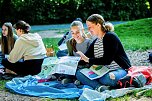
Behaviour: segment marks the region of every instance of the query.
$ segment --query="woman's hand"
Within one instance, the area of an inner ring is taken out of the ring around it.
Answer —
[[[84,55],[81,51],[77,51],[76,53],[80,55],[81,59],[88,63],[89,63],[89,58]]]

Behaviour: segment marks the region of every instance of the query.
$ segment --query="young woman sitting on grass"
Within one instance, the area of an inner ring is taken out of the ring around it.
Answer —
[[[12,74],[25,76],[28,75],[35,75],[41,72],[41,67],[43,60],[46,55],[46,50],[41,37],[37,33],[31,34],[33,33],[29,33],[30,29],[31,28],[29,24],[24,21],[18,21],[14,26],[16,32],[18,36],[19,37],[15,43],[14,47],[10,53],[8,58],[2,60],[2,64],[5,68],[5,72],[7,73],[11,73]],[[22,59],[24,61],[19,61]]]
[[[106,89],[109,89],[109,86],[113,87],[117,86],[117,82],[120,78],[124,77],[127,73],[127,69],[131,67],[130,61],[129,60],[125,52],[121,42],[118,37],[113,31],[114,30],[114,26],[109,22],[105,22],[105,21],[101,15],[97,14],[92,14],[94,15],[89,16],[86,22],[89,32],[93,35],[97,36],[98,37],[94,40],[85,54],[80,51],[76,52],[81,56],[82,61],[83,61],[90,64],[91,65],[105,65],[116,69],[110,72],[109,72],[99,79],[91,80],[85,76],[80,72],[81,69],[77,71],[76,76],[79,81],[81,81],[82,84],[88,85],[99,91],[102,91]]]
[[[92,41],[88,38],[86,37],[84,29],[82,22],[78,21],[74,21],[71,23],[70,30],[71,35],[72,33],[72,38],[70,39],[66,42],[68,50],[68,55],[71,56],[80,56],[75,52],[80,51],[82,51],[80,52],[85,53],[89,47]],[[64,84],[72,82],[76,80],[75,76],[67,75],[58,74],[54,74],[57,78],[57,79],[61,80],[61,83]]]
[[[70,30],[70,31],[72,35],[72,39],[68,40],[67,43],[68,52],[69,56],[80,56],[75,52],[80,51],[82,51],[80,52],[85,53],[89,47],[92,41],[88,38],[86,37],[84,29],[82,22],[78,21],[74,21],[71,23]],[[62,80],[62,82],[63,84],[71,82],[74,80],[75,76],[68,76],[70,75],[66,76],[66,78]]]

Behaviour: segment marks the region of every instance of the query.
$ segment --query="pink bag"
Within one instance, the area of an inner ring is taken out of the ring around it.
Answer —
[[[129,68],[128,73],[125,77],[121,78],[118,82],[118,87],[121,88],[131,87],[132,86],[137,87],[139,87],[137,88],[142,87],[146,84],[148,84],[152,82],[152,67],[146,66],[133,66]]]
[[[138,76],[141,72],[147,80],[146,84],[148,84],[152,82],[152,67],[148,66],[131,66],[133,67],[129,68],[128,73],[127,75],[133,77]]]

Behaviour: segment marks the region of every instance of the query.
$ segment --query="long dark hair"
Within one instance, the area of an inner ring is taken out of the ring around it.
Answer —
[[[6,38],[8,43],[7,45],[8,49],[8,53],[7,51],[8,55],[12,49],[13,49],[15,41],[13,35],[13,31],[12,24],[9,22],[7,22],[2,25],[5,26],[8,28],[8,34]],[[4,39],[5,35],[4,37],[2,33],[1,36],[1,46],[2,54],[6,54],[4,52],[4,48],[5,44]]]

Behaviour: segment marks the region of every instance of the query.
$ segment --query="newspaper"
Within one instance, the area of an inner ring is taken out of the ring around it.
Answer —
[[[53,74],[56,73],[62,74],[75,75],[77,68],[79,60],[80,62],[80,57],[72,56],[63,56],[65,57],[61,57],[58,62],[53,69],[54,69],[53,72]]]
[[[41,68],[42,68],[40,73],[37,75],[41,78],[47,78],[48,74],[49,76],[51,72],[52,74],[54,66],[58,63],[59,59],[56,57],[48,57],[46,58],[45,58],[42,64]]]
[[[48,75],[55,74],[55,73],[62,74],[75,75],[77,68],[79,60],[80,62],[80,57],[72,56],[66,56],[58,58],[56,57],[51,57],[45,58],[42,65],[42,69],[40,73],[37,75],[40,76],[42,78],[47,78]]]
[[[82,73],[91,80],[97,79],[100,78],[110,71],[115,70],[114,68],[110,68],[107,66],[97,65],[93,65],[89,68],[85,68],[80,71]]]

